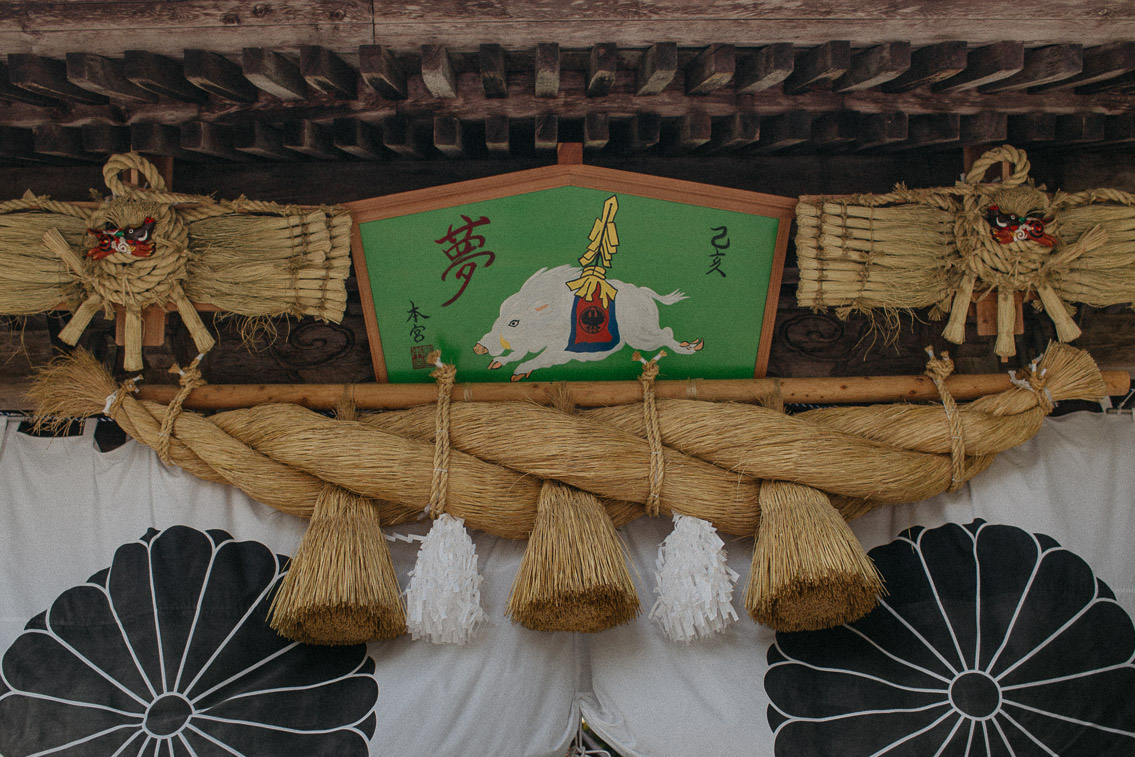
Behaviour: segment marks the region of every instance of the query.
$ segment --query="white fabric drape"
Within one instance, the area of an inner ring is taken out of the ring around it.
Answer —
[[[504,604],[525,545],[473,532],[484,580],[482,597],[489,622],[479,638],[467,647],[437,646],[405,639],[368,645],[379,690],[369,751],[376,755],[564,755],[581,712],[591,727],[623,754],[656,757],[696,755],[762,755],[779,753],[765,682],[776,634],[749,621],[742,607],[753,541],[727,540],[730,566],[741,575],[733,602],[741,619],[718,638],[682,645],[667,641],[643,614],[633,624],[594,635],[535,633],[516,626],[503,617]],[[29,621],[52,606],[61,595],[111,565],[119,546],[138,540],[148,530],[187,526],[200,532],[221,529],[238,541],[256,541],[278,554],[293,555],[307,523],[253,502],[236,489],[199,481],[183,471],[162,465],[151,450],[131,441],[110,453],[98,453],[91,435],[47,440],[17,433],[15,422],[8,422],[0,439],[0,654],[13,645]],[[1129,417],[1077,414],[1047,421],[1037,438],[1001,455],[991,468],[960,491],[908,506],[881,508],[852,523],[866,549],[892,543],[906,529],[983,521],[1047,535],[1087,563],[1128,614],[1135,614],[1135,565],[1130,556],[1135,537],[1135,426]],[[666,519],[640,519],[623,530],[644,611],[653,603],[654,558],[672,523]],[[403,587],[418,545],[395,540],[390,547]],[[425,533],[427,522],[397,533]],[[21,725],[0,722],[0,730]]]

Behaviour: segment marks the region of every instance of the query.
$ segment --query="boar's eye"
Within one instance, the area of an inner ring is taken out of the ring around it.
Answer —
[[[514,319],[510,321],[508,325],[511,327],[515,327],[519,325],[519,321],[518,319]]]

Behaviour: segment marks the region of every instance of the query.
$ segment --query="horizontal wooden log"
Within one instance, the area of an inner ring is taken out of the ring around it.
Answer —
[[[37,154],[46,155],[78,161],[102,161],[105,157],[89,152],[84,148],[82,130],[78,127],[63,127],[53,124],[44,124],[33,129],[33,149]]]
[[[1008,118],[1006,114],[992,111],[960,117],[959,136],[960,142],[964,145],[1000,144],[1006,141],[1008,132],[1007,125]]]
[[[12,84],[9,78],[9,70],[6,62],[0,61],[0,100],[10,102],[21,103],[34,106],[51,107],[58,105],[60,101],[34,93]]]
[[[256,121],[236,127],[234,135],[234,148],[243,153],[261,158],[272,160],[296,160],[296,154],[284,147],[283,135],[280,129],[260,121]]]
[[[421,158],[425,153],[429,140],[425,135],[424,130],[417,128],[406,116],[394,115],[386,118],[382,123],[382,135],[384,147],[400,156],[408,158]]]
[[[747,146],[755,142],[760,138],[761,130],[761,121],[757,113],[749,111],[739,111],[714,123],[708,149],[712,152],[732,150]]]
[[[1081,72],[1074,76],[1030,89],[1030,93],[1036,94],[1075,87],[1087,87],[1111,80],[1135,70],[1135,42],[1119,42],[1087,48],[1083,51]]]
[[[877,376],[862,377],[655,381],[654,388],[656,399],[698,399],[706,401],[757,402],[778,391],[786,404],[827,404],[920,401],[938,402],[941,398],[933,382],[926,376]],[[298,404],[313,409],[331,409],[347,395],[363,410],[392,409],[435,404],[438,390],[433,384],[365,384],[249,385],[206,385],[190,392],[183,407],[194,410],[226,410],[268,403]],[[550,406],[561,386],[575,406],[590,407],[642,403],[642,385],[636,381],[600,381],[592,382],[459,383],[453,387],[453,402],[533,402]],[[1012,389],[1008,374],[951,375],[945,381],[946,387],[955,400],[966,401]],[[141,384],[137,395],[140,399],[169,404],[179,387]],[[1132,378],[1122,370],[1102,372],[1109,396],[1121,396],[1129,390]]]
[[[271,95],[285,101],[296,101],[305,100],[308,96],[308,85],[300,72],[297,64],[276,51],[259,47],[247,47],[242,50],[242,67],[245,77],[258,88]]]
[[[858,142],[857,147],[864,150],[889,147],[906,141],[909,135],[909,120],[906,112],[889,112],[863,115],[860,120],[861,133]]]
[[[185,78],[196,87],[213,95],[238,102],[254,102],[258,95],[258,89],[244,76],[241,66],[225,57],[213,52],[197,49],[185,49],[183,60],[183,69]]]
[[[34,154],[34,141],[32,129],[16,128],[5,126],[0,126],[0,156],[16,158],[31,158]]]
[[[282,132],[283,136],[283,146],[290,150],[318,160],[335,160],[343,158],[343,154],[335,148],[329,129],[326,125],[305,119],[284,123]]]
[[[232,127],[197,121],[181,125],[181,148],[194,153],[235,162],[246,162],[250,157],[234,148],[234,135]]]
[[[80,87],[105,96],[113,101],[128,103],[155,103],[159,100],[157,95],[138,86],[126,78],[123,60],[86,53],[67,53],[65,61],[67,78]]]
[[[130,151],[130,132],[129,127],[102,123],[83,124],[82,128],[83,150],[105,156],[112,154]]]
[[[1009,116],[1007,126],[1008,132],[1007,136],[1010,143],[1017,145],[1026,145],[1034,143],[1051,142],[1056,139],[1056,115],[1044,113],[1031,113],[1027,114]]]
[[[382,144],[381,130],[369,123],[353,118],[337,118],[332,125],[332,134],[334,147],[356,158],[364,160],[380,160],[386,158],[386,151]]]
[[[86,90],[68,80],[66,66],[63,61],[30,54],[9,54],[8,59],[8,80],[14,85],[34,94],[74,103],[100,105],[108,102],[108,98],[104,95]]]
[[[176,158],[192,158],[193,154],[181,148],[181,133],[179,127],[174,125],[158,123],[134,123],[130,128],[131,149],[136,152],[152,155]]]
[[[1129,113],[1118,116],[1107,117],[1105,125],[1105,134],[1101,144],[1112,145],[1127,145],[1135,143],[1135,113]]]
[[[793,111],[762,120],[760,138],[757,144],[757,149],[762,152],[773,152],[804,143],[810,140],[812,135],[812,115],[804,111]]]
[[[701,51],[685,68],[685,90],[688,95],[705,95],[723,87],[733,81],[736,67],[735,50],[732,45],[722,44],[713,44]]]
[[[832,113],[821,114],[813,119],[811,142],[817,147],[823,149],[829,149],[841,148],[853,144],[860,135],[860,116],[856,112],[843,110]]]
[[[1097,142],[1103,140],[1106,134],[1106,121],[1103,115],[1095,113],[1081,113],[1075,114],[1058,116],[1056,120],[1056,140],[1061,143],[1078,143]]]
[[[908,128],[908,138],[903,144],[895,146],[899,149],[907,149],[946,145],[960,142],[960,116],[956,114],[931,114],[914,116],[909,119]]]
[[[691,110],[682,116],[679,122],[677,148],[681,151],[692,151],[711,141],[713,133],[712,120],[704,110]]]

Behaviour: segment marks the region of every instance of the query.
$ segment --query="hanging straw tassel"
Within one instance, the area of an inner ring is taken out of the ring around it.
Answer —
[[[648,616],[670,640],[687,643],[698,637],[708,637],[724,630],[738,617],[732,606],[733,587],[739,575],[727,567],[723,543],[712,524],[699,518],[675,514],[673,530],[660,546],[656,561],[655,592],[658,596]],[[646,509],[650,517],[658,517],[660,510],[660,493],[664,473],[663,452],[653,383],[658,373],[657,361],[667,353],[661,351],[648,362],[636,351],[633,358],[643,363],[642,376],[644,418],[647,438],[651,448],[651,487]]]
[[[596,496],[556,481],[544,480],[538,497],[536,520],[506,605],[506,616],[531,630],[597,632],[631,621],[639,612],[639,600],[627,566],[624,548],[606,509]],[[571,414],[573,408],[566,387],[559,384],[554,390],[553,403],[559,411]]]
[[[436,411],[434,469],[430,501],[427,512],[435,520],[420,548],[406,593],[408,629],[415,639],[422,638],[432,643],[465,644],[475,636],[484,620],[480,591],[482,578],[478,572],[475,547],[461,519],[444,512],[448,485],[449,445],[449,406],[456,368],[441,362],[439,351],[433,351],[428,358],[438,367],[431,375],[438,381],[438,397]]]
[[[386,541],[381,530],[376,503],[355,493],[332,484],[326,484],[318,496],[311,522],[272,603],[270,625],[282,636],[302,643],[328,645],[346,645],[393,638],[405,632],[406,626],[397,578]]]
[[[882,589],[882,582],[877,570],[844,520],[831,505],[827,495],[811,487],[784,481],[765,481],[760,490],[761,521],[754,550],[752,571],[746,599],[746,608],[753,619],[778,631],[818,630],[854,621],[872,610]]]

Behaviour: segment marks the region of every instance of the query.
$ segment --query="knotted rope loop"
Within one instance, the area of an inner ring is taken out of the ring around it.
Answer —
[[[113,419],[117,414],[128,394],[136,393],[138,391],[137,384],[142,378],[141,374],[130,379],[123,381],[115,391],[108,395],[102,413],[105,416]]]
[[[657,517],[660,512],[661,493],[664,474],[664,459],[654,386],[654,382],[658,374],[658,360],[666,355],[665,351],[661,351],[649,360],[644,359],[637,350],[633,355],[633,359],[643,363],[643,368],[639,379],[643,389],[643,407],[647,441],[650,448],[650,491],[645,505],[647,514],[652,517]]]
[[[1036,397],[1039,406],[1048,414],[1054,409],[1056,403],[1051,392],[1047,387],[1048,377],[1047,367],[1038,369],[1039,357],[1029,363],[1027,375],[1023,378],[1017,376],[1015,372],[1009,370],[1009,377],[1013,386],[1032,392]]]
[[[965,183],[972,185],[981,184],[988,169],[999,163],[1004,162],[1010,163],[1013,168],[1011,175],[1001,182],[1001,186],[1008,187],[1021,185],[1027,180],[1030,169],[1030,165],[1025,152],[1010,145],[1004,145],[989,150],[976,160],[966,176]]]
[[[114,196],[119,197],[126,196],[139,190],[123,183],[120,176],[121,172],[128,170],[135,170],[139,172],[149,185],[149,189],[154,192],[165,192],[167,188],[165,181],[156,167],[138,153],[113,154],[107,161],[103,168],[104,181]]]
[[[174,426],[183,409],[183,402],[193,390],[207,383],[204,379],[198,366],[204,357],[204,353],[199,353],[193,360],[187,368],[183,369],[176,363],[170,368],[169,372],[179,374],[179,390],[171,401],[163,418],[155,448],[161,461],[167,465],[171,464],[170,447]]]
[[[965,453],[963,423],[955,401],[946,386],[945,379],[954,371],[954,364],[946,351],[942,351],[940,359],[936,357],[932,347],[926,347],[929,359],[924,373],[932,380],[942,401],[948,424],[950,439],[951,471],[951,483],[947,490],[951,492],[955,491],[963,485],[967,479],[965,472]]]
[[[428,357],[428,361],[438,366],[429,375],[437,381],[438,395],[435,414],[435,438],[434,463],[429,504],[426,511],[431,518],[436,519],[445,511],[448,485],[448,473],[450,446],[450,401],[455,379],[456,370],[454,365],[441,363],[440,351],[434,350]]]

